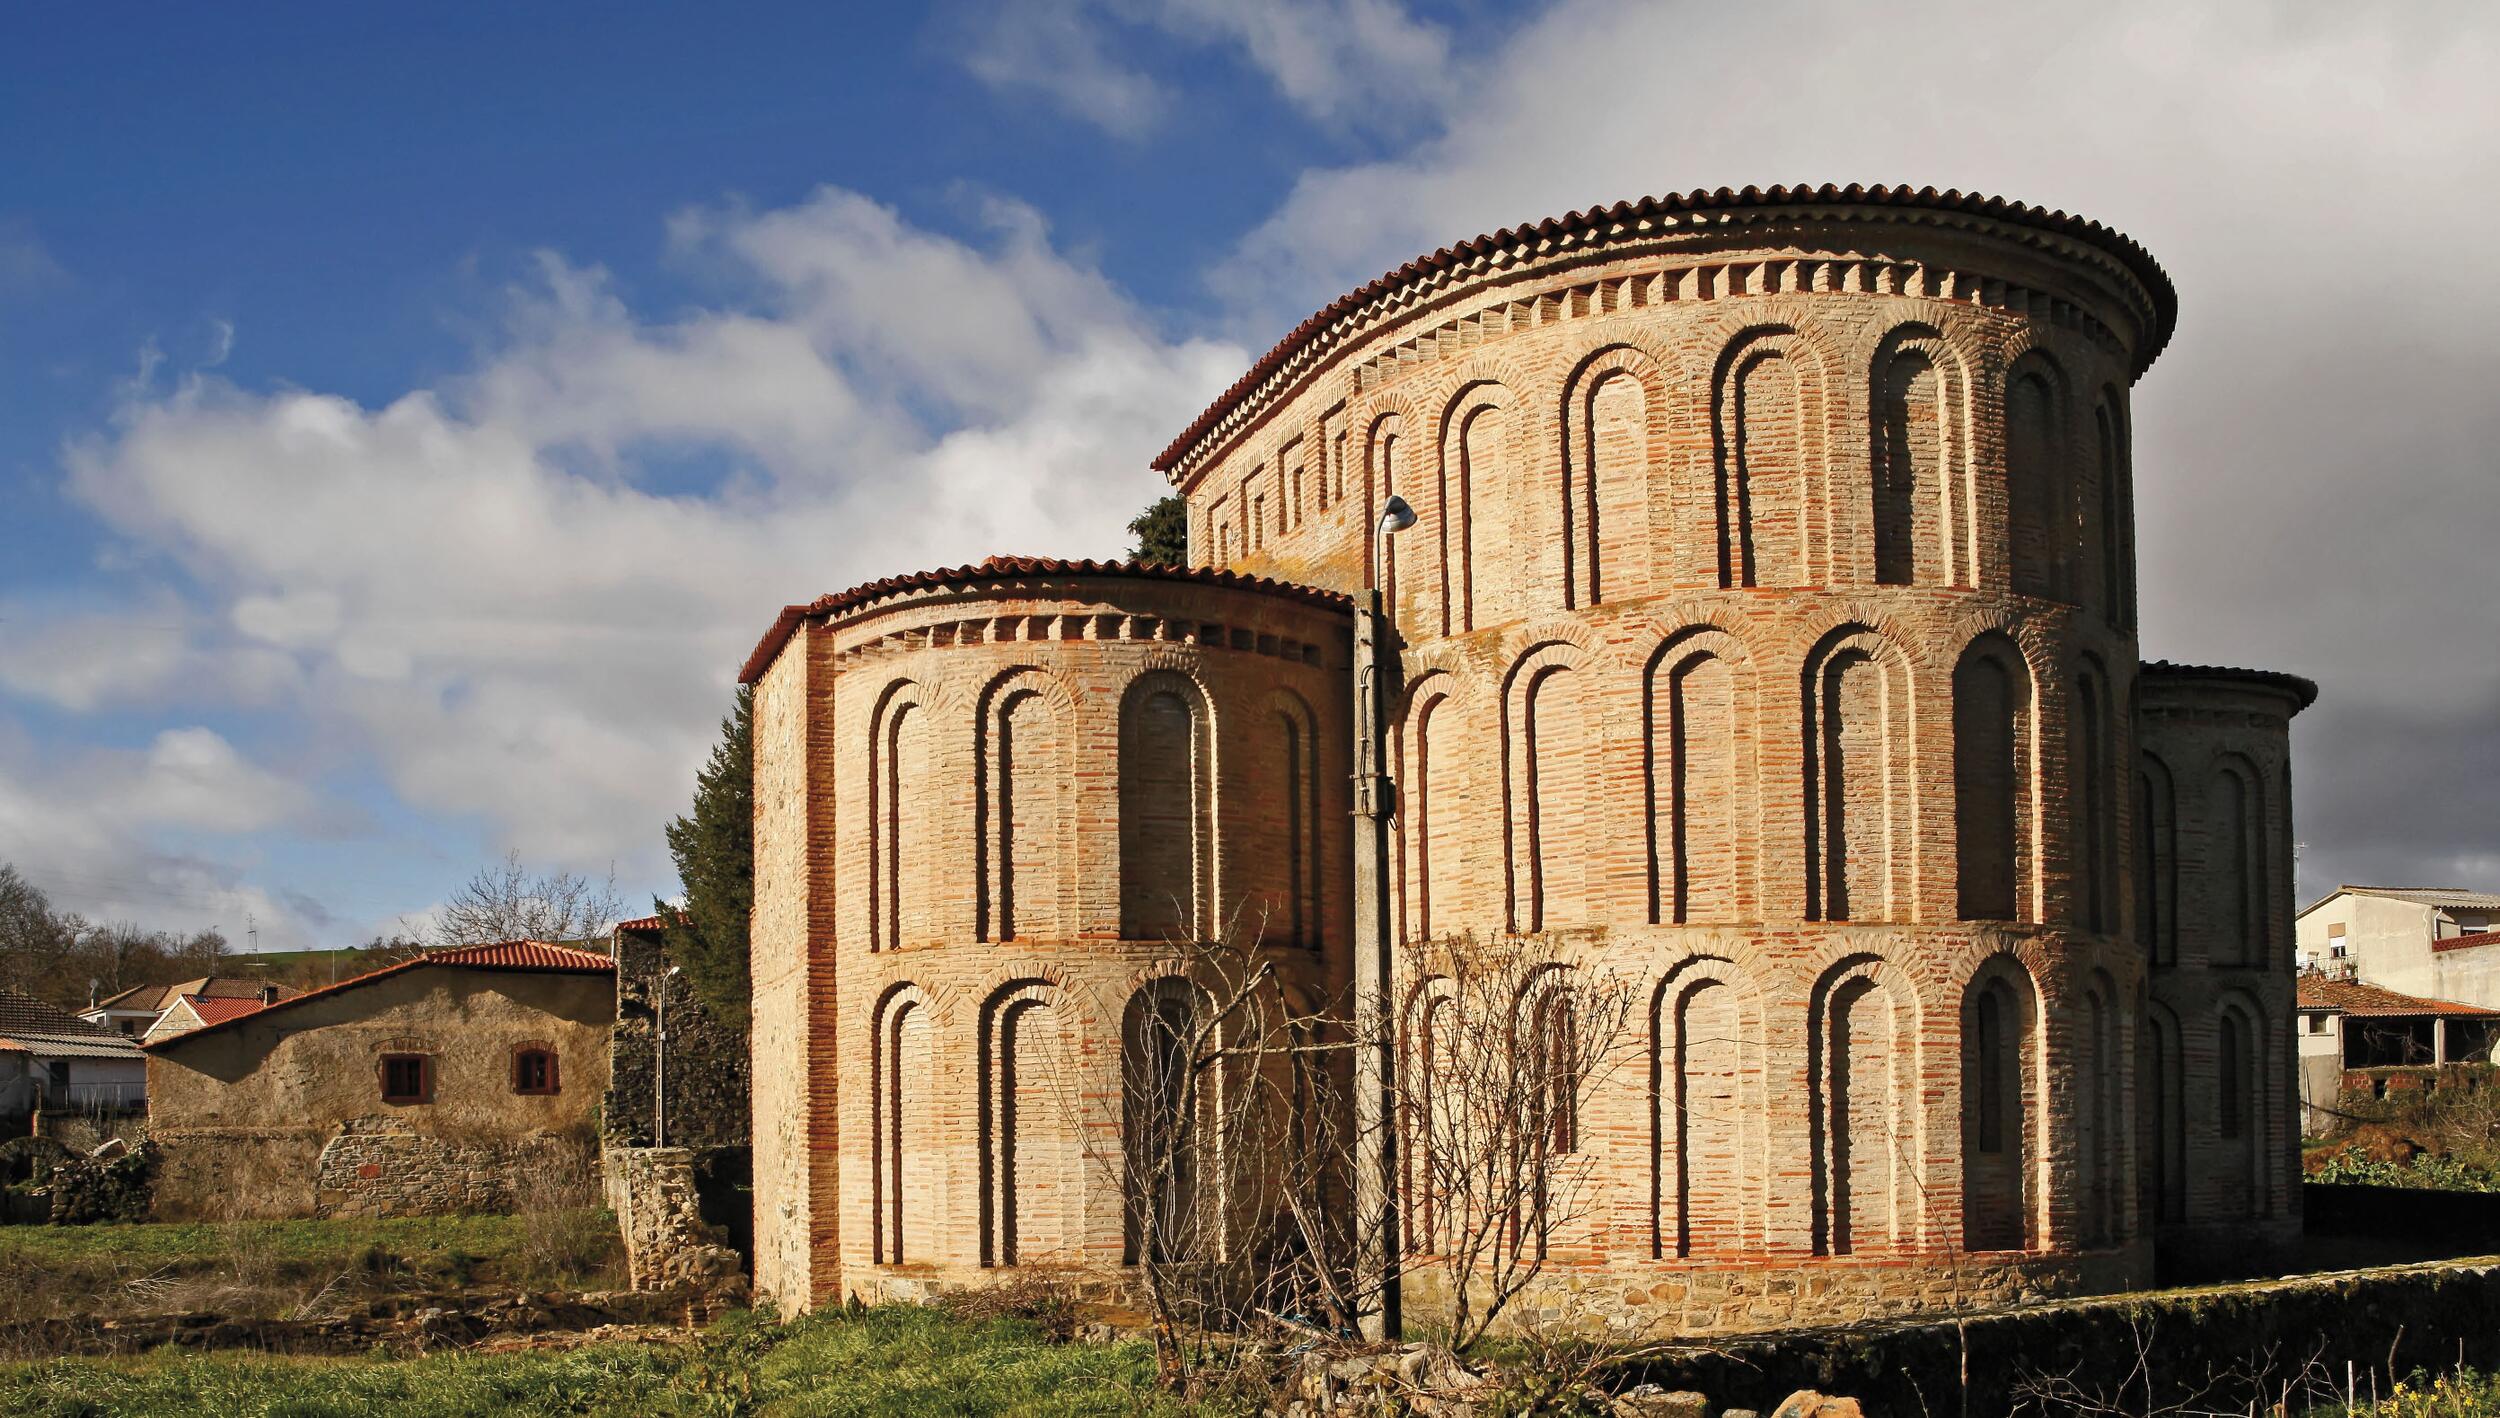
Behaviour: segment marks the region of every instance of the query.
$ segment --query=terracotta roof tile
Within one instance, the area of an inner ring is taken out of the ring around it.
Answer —
[[[2138,372],[2149,364],[2169,338],[2177,313],[2176,293],[2166,273],[2138,242],[2093,220],[1986,195],[1928,187],[1826,185],[1700,189],[1595,207],[1485,234],[1414,259],[1328,304],[1288,333],[1153,460],[1152,467],[1169,474],[1189,448],[1301,348],[1341,318],[1402,287],[1529,240],[1547,241],[1625,222],[1689,212],[1722,211],[1813,204],[1916,208],[1965,212],[2043,229],[2089,243],[2117,258],[2144,284],[2155,304],[2156,328],[2148,348],[2138,352]]]
[[[96,1009],[154,1010],[161,1011],[181,996],[198,996],[208,998],[258,998],[262,988],[272,982],[249,976],[211,975],[180,982],[136,986],[97,1002]],[[301,992],[293,987],[279,985],[280,997],[285,998]]]
[[[255,1012],[265,1006],[258,998],[244,999],[187,995],[181,999],[204,1025],[218,1023]]]
[[[2455,1002],[2416,997],[2355,980],[2340,980],[2304,973],[2296,983],[2297,1008],[2330,1011],[2358,1017],[2434,1015],[2473,1017],[2500,1017],[2500,1010]]]
[[[980,563],[884,578],[818,598],[815,602],[785,607],[740,669],[738,683],[756,683],[802,623],[809,619],[840,614],[888,597],[918,590],[1035,577],[1099,576],[1219,585],[1277,595],[1330,609],[1351,610],[1352,598],[1338,592],[1211,567],[1184,567],[1137,561],[1109,561],[993,556]]]
[[[17,1036],[44,1035],[119,1037],[106,1029],[79,1018],[69,1011],[33,996],[0,987],[0,1033]]]
[[[569,946],[527,940],[431,950],[396,963],[221,1020],[205,1023],[204,1028],[141,1046],[149,1053],[176,1046],[268,1014],[284,1011],[419,968],[443,966],[503,971],[530,971],[564,973],[605,973],[613,970],[614,962],[605,954]]]
[[[2500,931],[2475,932],[2433,941],[2432,948],[2436,953],[2500,944]]]
[[[614,968],[608,955],[576,947],[529,940],[515,941],[432,950],[417,958],[418,963],[478,967],[548,970],[605,971]]]

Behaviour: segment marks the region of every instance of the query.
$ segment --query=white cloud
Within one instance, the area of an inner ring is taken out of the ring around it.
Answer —
[[[2316,872],[2344,871],[2399,839],[2421,861],[2422,801],[2377,772],[2369,737],[2404,719],[2408,754],[2444,773],[2487,763],[2500,687],[2490,600],[2474,584],[2500,535],[2500,407],[2488,397],[2491,331],[2500,327],[2500,291],[2457,256],[2499,219],[2500,91],[2500,10],[2455,1],[2396,7],[2124,4],[2064,9],[1965,1],[1872,13],[1793,3],[1705,7],[1626,0],[1571,0],[1548,11],[1480,65],[1432,139],[1383,159],[1309,172],[1213,278],[1243,333],[1270,338],[1328,299],[1420,253],[1498,227],[1638,195],[1703,187],[1861,181],[1978,189],[2094,216],[2140,238],[2176,278],[2184,307],[2177,337],[2138,390],[2136,432],[2147,653],[2287,669],[2320,679],[2325,697],[2296,727],[2304,801],[2334,807],[2302,822]],[[2471,822],[2438,818],[2456,852],[2500,853],[2500,831],[2486,812]],[[2487,802],[2499,786],[2485,765],[2463,797]]]
[[[830,188],[788,210],[690,213],[672,224],[682,254],[752,288],[751,300],[652,322],[624,306],[601,273],[548,255],[513,312],[506,341],[469,374],[373,407],[314,390],[248,391],[203,373],[126,404],[113,428],[70,449],[71,488],[136,549],[181,568],[193,634],[173,637],[172,667],[52,688],[55,700],[163,693],[182,662],[216,643],[279,658],[293,670],[295,710],[369,750],[401,800],[430,814],[473,815],[530,859],[636,876],[661,863],[659,826],[683,805],[743,655],[780,605],[875,576],[1002,551],[1117,555],[1120,527],[1158,488],[1146,459],[1246,358],[1234,347],[1160,339],[1117,287],[1056,251],[1029,209],[993,203],[981,245],[913,229],[877,203]],[[719,487],[652,487],[653,466],[681,463],[725,459],[732,472]],[[200,803],[173,782],[164,801]]]
[[[69,274],[30,225],[19,219],[0,220],[0,297],[40,293],[68,283]]]
[[[1370,131],[1396,130],[1461,90],[1445,28],[1417,19],[1395,0],[1271,0],[1253,5],[1226,0],[1011,0],[958,15],[952,28],[965,68],[996,89],[1034,91],[1117,137],[1147,136],[1180,99],[1173,88],[1122,51],[1136,35],[1153,34],[1173,43],[1234,53],[1269,80],[1286,101],[1314,120]]]
[[[316,904],[245,881],[249,834],[315,819],[320,805],[304,787],[244,758],[221,735],[200,726],[165,730],[145,749],[91,750],[63,755],[42,752],[0,721],[0,860],[9,860],[52,897],[54,906],[99,921],[129,921],[187,931],[216,924],[240,945],[248,921],[259,925],[265,948],[313,945],[329,921]]]

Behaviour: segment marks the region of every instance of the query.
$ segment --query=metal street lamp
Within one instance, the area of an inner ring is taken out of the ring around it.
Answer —
[[[1402,1337],[1401,1255],[1395,1130],[1394,943],[1390,906],[1390,823],[1396,812],[1396,786],[1387,769],[1388,704],[1401,685],[1396,634],[1383,607],[1377,571],[1386,564],[1387,539],[1418,521],[1412,506],[1394,494],[1384,504],[1374,531],[1373,571],[1356,615],[1353,665],[1355,866],[1355,1028],[1363,1036],[1356,1053],[1356,1144],[1357,1234],[1365,1251],[1357,1265],[1380,1280],[1378,1309],[1364,1321],[1365,1338],[1388,1341]]]

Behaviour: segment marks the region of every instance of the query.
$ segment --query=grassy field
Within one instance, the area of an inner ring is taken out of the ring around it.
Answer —
[[[67,1315],[113,1316],[205,1310],[251,1319],[301,1313],[318,1299],[487,1284],[591,1289],[621,1283],[621,1248],[614,1224],[600,1212],[576,1211],[503,1216],[0,1227],[0,1323]]]
[[[292,1359],[252,1356],[160,1354],[130,1359],[79,1359],[0,1365],[0,1415],[135,1415],[285,1415],[300,1418],[387,1413],[423,1418],[609,1413],[830,1418],[834,1415],[1178,1415],[1218,1411],[1180,1405],[1154,1390],[1152,1352],[1143,1342],[1114,1346],[1056,1343],[1022,1320],[960,1320],[936,1309],[898,1306],[809,1317],[785,1326],[734,1316],[689,1344],[598,1344],[561,1351],[444,1354],[412,1359]]]

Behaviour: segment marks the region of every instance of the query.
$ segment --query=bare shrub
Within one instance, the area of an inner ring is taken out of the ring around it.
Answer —
[[[1587,1226],[1598,1198],[1593,1157],[1583,1149],[1579,1122],[1587,1101],[1624,1063],[1637,1014],[1637,990],[1632,980],[1576,966],[1549,936],[1449,940],[1419,953],[1403,1048],[1404,1143],[1412,1189],[1405,1199],[1410,1256],[1445,1271],[1450,1297],[1446,1338],[1456,1353],[1471,1350]]]
[[[938,1299],[938,1305],[957,1318],[976,1323],[997,1320],[1009,1320],[1033,1325],[1051,1343],[1066,1343],[1074,1337],[1081,1307],[1075,1293],[1062,1278],[1043,1273],[1021,1275],[1008,1284],[950,1292]]]

